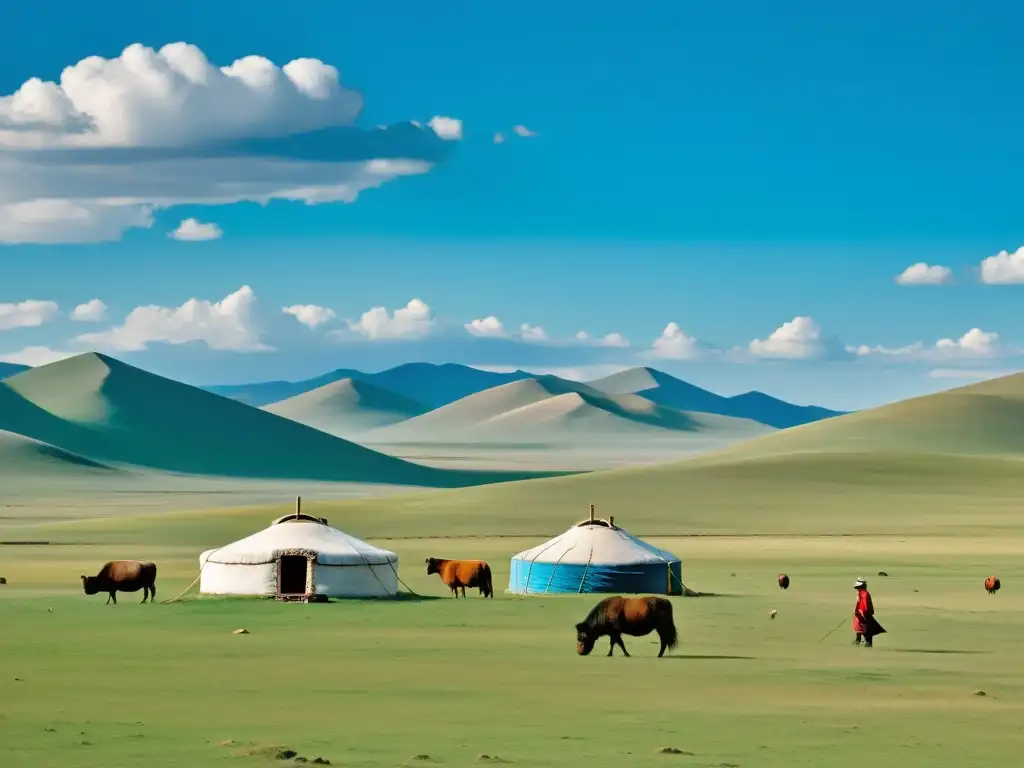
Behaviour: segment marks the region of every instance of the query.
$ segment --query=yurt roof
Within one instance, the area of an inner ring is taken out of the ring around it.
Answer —
[[[253,565],[273,562],[278,555],[289,550],[303,550],[316,552],[316,563],[328,565],[349,565],[362,564],[377,565],[397,562],[397,555],[393,552],[376,547],[330,526],[318,519],[288,515],[275,521],[268,527],[245,538],[220,548],[206,551],[200,556],[201,562]]]
[[[611,565],[632,563],[676,562],[680,559],[675,555],[645,542],[607,520],[593,519],[580,522],[561,534],[537,546],[516,554],[513,559],[522,561],[543,563]]]

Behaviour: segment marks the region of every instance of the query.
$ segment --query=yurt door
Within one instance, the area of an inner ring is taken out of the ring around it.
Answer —
[[[309,563],[307,557],[300,555],[281,555],[278,564],[278,593],[283,596],[304,595],[307,587],[307,574]]]

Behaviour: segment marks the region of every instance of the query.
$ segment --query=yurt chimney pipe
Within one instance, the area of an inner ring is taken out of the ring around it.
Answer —
[[[295,503],[295,516],[297,520],[301,513],[301,496],[297,496]]]
[[[590,522],[593,523],[595,519],[595,505],[591,503],[590,508]]]
[[[609,522],[611,527],[614,528],[614,516],[610,516],[609,518]]]

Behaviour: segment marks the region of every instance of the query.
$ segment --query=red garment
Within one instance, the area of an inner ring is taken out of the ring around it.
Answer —
[[[874,613],[873,604],[871,596],[867,589],[858,590],[858,596],[853,619],[853,626],[854,632],[862,634],[866,632],[868,625],[866,619],[872,617]]]

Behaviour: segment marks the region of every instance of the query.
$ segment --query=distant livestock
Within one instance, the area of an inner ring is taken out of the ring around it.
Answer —
[[[999,590],[1001,585],[998,577],[994,576],[990,576],[985,579],[984,585],[988,594],[995,594]]]
[[[613,596],[600,601],[591,611],[584,620],[576,625],[577,639],[577,653],[581,656],[588,656],[598,639],[606,635],[610,637],[610,647],[607,656],[611,658],[616,644],[621,648],[624,656],[630,657],[622,641],[622,634],[639,637],[656,631],[662,643],[657,657],[662,657],[666,649],[674,649],[679,637],[673,620],[672,605],[668,599],[656,596],[642,597],[631,597]]]
[[[790,580],[787,574],[783,573],[778,575],[778,584],[780,588],[784,590],[788,589],[790,584]]]
[[[155,564],[147,561],[119,560],[107,562],[96,576],[81,576],[85,594],[92,595],[105,592],[109,594],[107,605],[112,602],[116,605],[116,592],[136,592],[142,589],[144,593],[143,604],[151,597],[155,599],[157,568]]]
[[[476,587],[485,598],[493,598],[492,574],[489,566],[484,560],[453,560],[433,558],[426,558],[426,575],[439,574],[441,579],[452,591],[454,597],[458,598],[460,588],[463,597],[467,597],[464,589]]]

